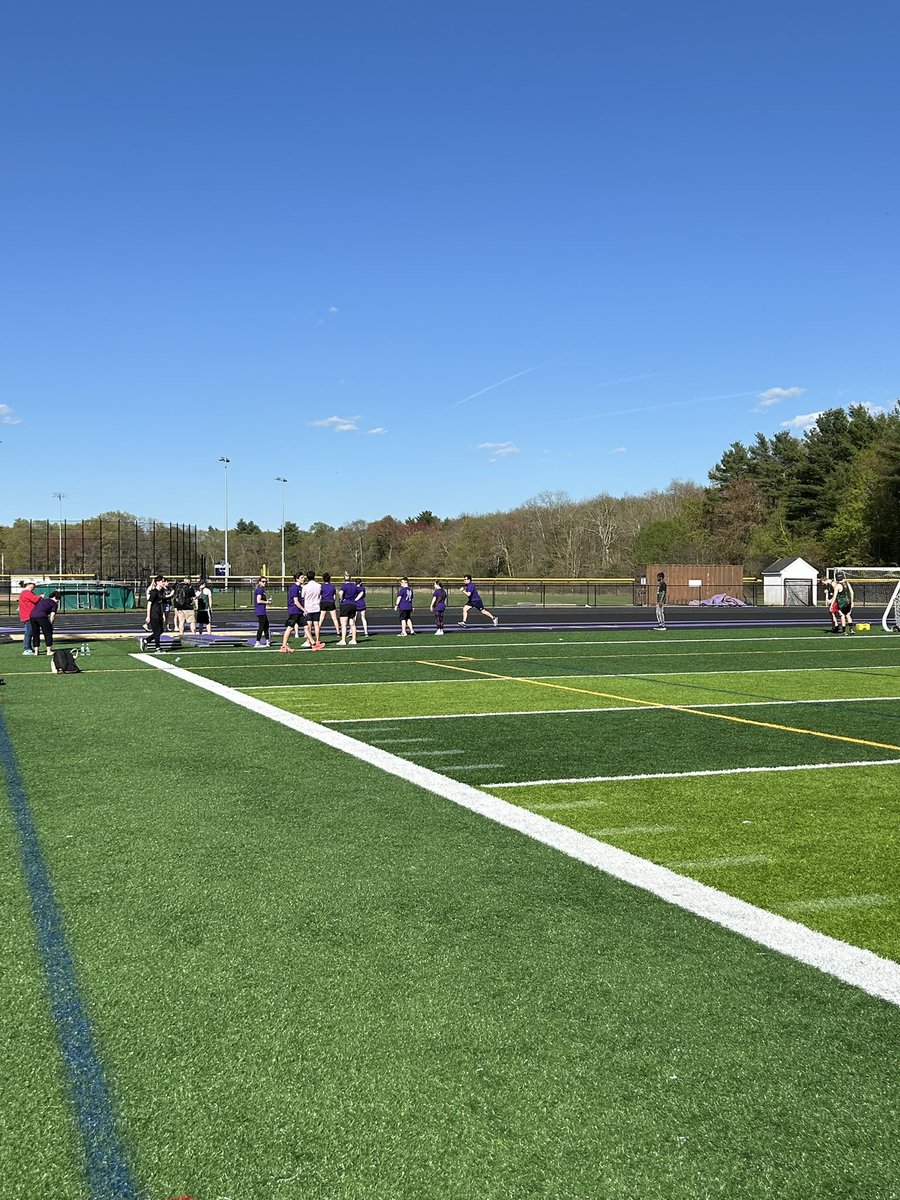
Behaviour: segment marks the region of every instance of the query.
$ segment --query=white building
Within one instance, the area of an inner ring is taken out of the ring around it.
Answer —
[[[818,594],[818,571],[801,557],[779,559],[762,572],[763,582],[764,604],[777,606],[806,605],[817,605],[819,601]]]

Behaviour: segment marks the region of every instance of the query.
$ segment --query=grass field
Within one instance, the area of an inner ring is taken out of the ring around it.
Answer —
[[[209,648],[144,659],[125,643],[97,643],[81,677],[51,677],[44,662],[0,646],[0,733],[9,802],[0,815],[3,921],[0,1198],[182,1197],[204,1200],[458,1197],[701,1200],[707,1197],[900,1198],[900,1008],[492,819],[493,797],[555,822],[559,840],[618,850],[755,906],[896,964],[900,961],[900,640],[876,632],[847,639],[790,630],[521,634],[504,628],[481,636],[374,638],[357,648],[312,654]],[[456,790],[484,802],[485,816],[453,802]]]

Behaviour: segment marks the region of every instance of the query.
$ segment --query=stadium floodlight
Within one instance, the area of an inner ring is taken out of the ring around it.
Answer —
[[[274,478],[281,484],[281,572],[282,582],[284,582],[286,573],[285,552],[285,486],[288,480],[284,477],[278,476]]]
[[[59,546],[58,555],[58,576],[61,581],[63,570],[63,539],[62,535],[63,523],[63,514],[62,501],[68,494],[62,491],[56,491],[51,494],[58,500],[59,504],[58,541]]]
[[[227,457],[221,455],[217,461],[223,463],[224,471],[224,555],[225,585],[226,593],[228,586],[228,578],[230,571],[230,564],[228,554],[228,484],[227,467],[231,460]]]

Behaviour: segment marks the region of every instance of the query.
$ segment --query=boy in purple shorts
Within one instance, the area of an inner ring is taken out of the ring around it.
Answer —
[[[412,616],[414,600],[414,592],[410,585],[407,577],[403,577],[400,581],[397,600],[395,606],[400,620],[401,632],[398,636],[416,635],[413,627]]]
[[[468,615],[471,609],[481,612],[486,617],[490,619],[495,627],[499,624],[499,619],[486,609],[473,581],[471,575],[465,575],[463,585],[460,589],[467,597],[463,607],[463,616],[458,625],[466,627]]]
[[[431,611],[433,612],[436,626],[435,632],[435,636],[444,636],[444,615],[446,606],[447,592],[440,580],[436,580],[433,589],[433,594],[430,606]]]

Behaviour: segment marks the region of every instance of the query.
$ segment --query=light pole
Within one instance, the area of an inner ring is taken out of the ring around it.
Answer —
[[[67,493],[60,491],[54,491],[53,496],[59,501],[59,515],[58,532],[59,542],[58,575],[61,581],[63,570],[62,524],[63,523],[62,504],[63,499],[67,497]]]
[[[224,464],[224,552],[225,574],[225,588],[227,593],[230,565],[228,555],[228,493],[227,470],[230,459],[220,455],[218,461]]]
[[[286,478],[279,476],[274,478],[281,484],[281,570],[282,583],[286,573],[285,554],[285,486],[287,482]]]

